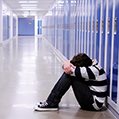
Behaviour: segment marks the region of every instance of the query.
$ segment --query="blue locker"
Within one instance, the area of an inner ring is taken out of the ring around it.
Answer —
[[[114,26],[114,46],[113,59],[114,57],[113,64],[113,75],[112,79],[113,77],[112,86],[112,100],[117,103],[117,91],[118,77],[118,47],[119,41],[118,43],[119,35],[119,12],[118,14],[119,8],[119,1],[115,0],[115,11]]]
[[[85,14],[84,16],[85,12],[85,9],[84,11],[85,7],[85,0],[82,0],[82,35],[81,42],[82,40],[81,48],[82,46],[81,50],[82,48],[82,52],[84,52],[84,34],[85,22]]]
[[[42,34],[42,20],[38,20],[38,34]]]
[[[93,49],[92,58],[96,58],[96,39],[97,29],[96,24],[97,26],[97,1],[94,0],[94,11],[93,24],[93,33],[94,31],[93,36]]]
[[[9,26],[9,16],[8,15],[4,15],[3,18],[3,40],[5,40],[9,39],[9,29],[10,31]]]
[[[83,37],[84,41],[84,52],[85,54],[87,49],[86,46],[87,46],[86,35],[87,35],[86,32],[87,28],[86,30],[87,25],[86,27],[87,19],[87,0],[85,0],[84,3],[84,15],[85,13],[84,18],[84,39]]]
[[[113,9],[112,4],[112,0],[110,0],[108,3],[108,29],[107,30],[108,34],[107,38],[108,36],[107,40],[108,38],[107,43],[107,54],[106,55],[107,59],[106,70],[108,82],[109,83],[108,86],[108,94],[110,97],[110,92],[109,94],[110,90],[110,73],[111,69],[110,71],[111,63],[111,56],[110,58],[111,54],[111,46],[112,40],[111,42],[112,35],[111,37],[112,31],[112,11]]]
[[[13,17],[13,36],[16,36],[16,19],[17,18]]]
[[[79,53],[78,52],[78,34],[79,28],[78,30],[79,26],[78,28],[78,21],[79,23],[78,19],[79,21],[78,16],[78,9],[77,11],[78,7],[78,1],[76,1],[76,6],[75,4],[76,9],[75,13],[76,11],[75,22],[75,54]]]
[[[81,0],[80,3],[80,12],[81,10],[80,17],[80,52],[83,52],[83,1]]]
[[[57,5],[55,8],[55,17],[54,15],[55,19],[55,24],[53,24],[55,32],[55,38],[54,36],[55,42],[55,48],[58,49],[58,14]]]
[[[81,9],[82,1],[80,0],[79,3],[79,12],[80,10],[79,17],[79,52],[81,52],[81,39],[82,33],[81,35],[82,31],[82,19],[81,15],[82,15]]]
[[[105,18],[106,14],[106,1],[103,1],[102,4],[102,16],[101,25],[102,23],[101,28],[101,45],[100,43],[101,47],[100,46],[101,50],[100,48],[101,54],[101,56],[100,59],[101,57],[100,62],[101,66],[104,67],[104,59],[105,55],[104,57],[105,53],[105,37],[106,23],[105,25],[106,21],[106,16]]]
[[[88,6],[87,11],[88,15],[87,20],[87,38],[86,36],[87,42],[87,52],[86,50],[87,54],[87,55],[91,55],[90,54],[89,50],[90,51],[89,47],[90,48],[89,44],[90,42],[90,6],[91,8],[90,4],[90,0],[87,1]]]
[[[74,13],[76,12],[75,9],[76,8],[75,3],[73,0],[72,1],[70,0],[70,9],[69,7],[70,11],[69,9],[70,15],[70,19],[69,17],[70,21],[69,30],[70,35],[69,33],[70,41],[70,56],[68,57],[72,57],[75,53],[76,48],[75,45],[76,42],[75,39],[76,41],[75,36],[75,17]]]
[[[93,45],[92,47],[93,42],[93,38],[92,40],[93,36],[93,11],[94,13],[93,8],[93,0],[91,0],[91,10],[90,23],[90,56],[92,59],[92,51],[93,53],[92,49]]]
[[[100,27],[100,21],[101,23],[100,19],[101,9],[101,5],[100,0],[97,0],[97,18],[96,25],[97,29],[96,27],[97,31],[96,38],[96,58],[99,62],[99,46],[100,32],[101,32]]]
[[[54,46],[55,48],[56,46],[56,27],[55,29],[56,25],[56,19],[57,21],[56,14],[56,7],[54,7],[52,13],[53,11],[53,16],[50,17],[50,21],[49,26],[50,26],[50,30],[49,33],[50,31],[50,36],[52,43]]]
[[[69,9],[70,5],[70,1],[69,0],[67,1],[64,0],[64,26],[63,39],[64,42],[63,45],[64,43],[63,48],[64,53],[63,51],[64,56],[68,58],[69,60],[69,51],[70,47],[69,42],[70,41],[69,37],[70,39],[69,34],[69,30],[68,26],[70,25],[70,10],[69,12],[70,8]]]
[[[86,34],[85,32],[86,36],[86,40],[85,38],[86,46],[86,51],[85,51],[87,55],[88,53],[88,17],[89,19],[88,15],[89,17],[88,11],[89,13],[88,6],[88,0],[86,0],[86,28],[85,26],[86,30]]]
[[[82,19],[81,14],[82,16],[81,7],[82,3],[81,0],[79,2],[79,12],[80,10],[79,17],[79,52],[81,52],[81,39],[82,33],[81,35],[82,31]]]
[[[57,37],[58,41],[59,46],[58,44],[58,48],[62,53],[63,51],[63,27],[62,29],[63,23],[63,18],[61,14],[63,14],[62,10],[63,12],[63,6],[61,7],[59,7],[58,12],[58,39]],[[63,4],[62,3],[62,5],[63,5]]]
[[[90,0],[90,11],[89,24],[89,56],[92,57],[91,55],[92,49],[92,21],[93,13],[92,15],[93,7],[92,9],[93,5],[92,7],[93,0]]]
[[[81,52],[79,50],[79,45],[80,41],[79,40],[79,36],[80,24],[80,14],[79,10],[80,6],[80,2],[81,1],[77,0],[77,12],[76,10],[77,14],[77,48],[76,53],[77,53]]]
[[[91,2],[92,6],[91,19],[91,30],[90,34],[91,34],[90,38],[91,44],[90,54],[91,58],[94,58],[94,44],[95,42],[94,35],[95,31],[94,33],[95,27],[94,29],[95,21],[95,13],[94,15],[95,11],[93,10],[97,9],[95,7],[95,0],[90,1],[92,2],[92,4]]]

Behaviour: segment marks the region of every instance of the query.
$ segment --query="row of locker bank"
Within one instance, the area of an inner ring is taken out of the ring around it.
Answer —
[[[39,22],[39,28],[40,28],[42,23],[42,27],[43,34],[57,50],[58,50],[68,59],[72,58],[72,56],[80,52],[84,52],[88,54],[91,58],[96,58],[105,70],[107,73],[109,85],[109,92],[108,101],[111,106],[118,112],[119,112],[119,81],[118,82],[119,76],[119,67],[118,63],[119,59],[119,50],[118,46],[119,42],[118,43],[119,35],[119,0],[57,0],[51,9],[45,16],[42,20],[43,24],[40,20]],[[17,17],[12,16],[12,27],[11,25],[11,18],[10,14],[3,14],[3,40],[9,39],[10,37],[10,27],[14,28],[12,30],[12,36],[16,36],[17,34],[17,28],[18,30],[18,35],[35,35],[35,28],[34,30],[35,19],[31,18],[18,18],[17,22]],[[40,29],[38,35],[39,34],[41,33],[41,29]],[[26,23],[25,25],[23,24]]]
[[[74,55],[80,52],[84,52],[88,54],[91,58],[96,58],[105,70],[107,73],[109,84],[109,92],[108,101],[111,106],[118,112],[119,112],[119,73],[119,67],[118,63],[119,59],[119,50],[118,46],[119,42],[118,43],[119,35],[119,0],[57,0],[57,1],[53,6],[52,8],[43,19],[43,27],[42,25],[43,34],[55,48],[61,52],[67,59],[69,59]]]

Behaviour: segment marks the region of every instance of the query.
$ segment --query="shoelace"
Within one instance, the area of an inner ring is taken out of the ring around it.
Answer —
[[[40,105],[38,106],[43,107],[45,107],[49,104],[46,102],[40,102]]]

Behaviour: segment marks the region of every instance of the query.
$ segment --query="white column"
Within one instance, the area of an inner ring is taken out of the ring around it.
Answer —
[[[2,0],[0,0],[0,45],[2,45],[3,39],[3,22],[2,9]]]
[[[38,16],[35,16],[35,23],[34,28],[35,26],[34,30],[35,28],[35,36],[39,35],[38,34]]]
[[[13,14],[14,13],[10,12],[10,38],[13,38]]]

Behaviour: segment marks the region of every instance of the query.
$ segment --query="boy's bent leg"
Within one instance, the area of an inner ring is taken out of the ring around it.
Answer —
[[[74,78],[73,80],[72,78],[72,87],[76,98],[78,102],[82,109],[89,110],[95,110],[92,105],[94,101],[93,102],[93,97],[89,88],[85,83],[85,82],[79,80],[81,79],[78,79]]]
[[[59,103],[62,97],[66,92],[69,88],[71,84],[71,76],[65,73],[63,73],[63,74],[53,88],[46,101],[47,101],[48,104],[52,106],[58,106]]]

